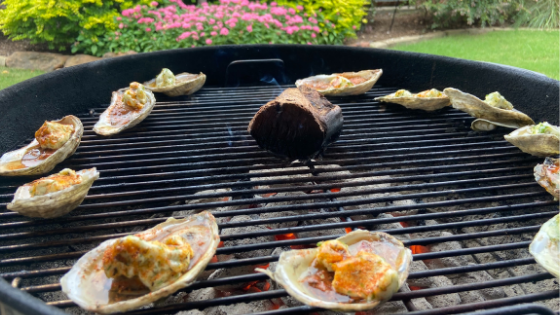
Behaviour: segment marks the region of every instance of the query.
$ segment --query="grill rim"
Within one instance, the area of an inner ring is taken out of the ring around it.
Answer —
[[[414,53],[379,50],[377,49],[323,46],[308,47],[293,45],[249,45],[245,46],[229,46],[174,50],[129,56],[99,61],[49,73],[15,85],[0,92],[0,132],[3,136],[0,140],[0,150],[5,151],[24,139],[19,135],[29,135],[41,124],[43,118],[52,118],[74,113],[81,113],[107,102],[106,97],[113,90],[128,83],[127,76],[150,78],[154,69],[160,69],[166,61],[166,57],[173,59],[175,63],[181,63],[183,68],[193,67],[183,61],[207,54],[212,56],[224,55],[222,63],[241,56],[254,54],[260,52],[267,56],[272,55],[286,55],[298,50],[297,56],[315,56],[322,53],[326,59],[350,53],[360,56],[357,61],[332,63],[329,69],[322,72],[334,72],[356,68],[365,57],[373,59],[379,57],[381,61],[376,61],[380,68],[386,68],[382,63],[387,62],[392,70],[387,70],[379,84],[414,89],[434,86],[440,88],[447,87],[441,82],[457,82],[459,88],[478,95],[483,95],[481,86],[508,86],[509,90],[516,89],[520,86],[532,86],[531,92],[521,89],[527,96],[519,97],[520,93],[513,93],[521,104],[531,104],[543,112],[531,115],[533,110],[519,105],[520,110],[526,112],[537,120],[547,117],[549,122],[558,124],[558,115],[553,105],[558,104],[559,86],[560,82],[529,71],[508,66]],[[0,285],[0,301],[25,314],[30,313],[53,315],[66,314],[59,309],[48,305],[31,295],[13,287],[1,278]],[[67,83],[71,92],[86,87],[86,93],[80,97],[60,94],[53,86]],[[125,75],[115,76],[113,68],[123,70],[137,63],[143,63],[148,65],[138,73],[124,71]],[[22,119],[22,107],[31,107],[42,105],[36,116],[29,119]],[[490,82],[472,84],[468,78],[480,72],[486,72],[484,79]],[[97,71],[101,73],[86,83],[96,85],[98,89],[85,85],[82,78]],[[204,73],[221,73],[220,64],[212,70],[206,66]],[[406,72],[428,70],[432,70],[416,76]],[[540,95],[552,96],[544,102],[536,96]],[[36,96],[40,94],[46,96],[40,105]],[[219,85],[221,79],[213,79],[209,84]],[[11,106],[14,102],[23,105],[16,110]],[[316,65],[304,69],[319,72]],[[538,101],[529,103],[522,101],[532,97]],[[43,108],[53,108],[52,113],[45,112]],[[75,105],[61,106],[60,103]],[[109,80],[104,75],[111,74]],[[100,93],[99,89],[109,91]]]

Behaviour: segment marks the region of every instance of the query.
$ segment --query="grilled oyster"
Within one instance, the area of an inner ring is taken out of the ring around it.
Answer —
[[[100,116],[98,121],[93,128],[94,132],[100,135],[113,135],[130,128],[140,123],[151,113],[156,101],[153,93],[137,82],[131,82],[129,88],[124,88],[112,93],[112,97],[110,105]]]
[[[43,174],[49,172],[59,163],[63,161],[75,152],[80,143],[83,132],[83,126],[79,118],[69,115],[57,121],[45,122],[41,128],[35,133],[35,138],[29,145],[17,150],[5,153],[0,159],[0,176],[10,176],[33,175]]]
[[[206,75],[201,72],[200,74],[182,73],[175,75],[167,68],[163,68],[161,73],[156,78],[144,83],[145,87],[153,92],[162,93],[172,97],[182,95],[190,95],[201,89],[206,80]]]
[[[321,243],[319,248],[299,250],[292,250],[282,253],[275,271],[255,269],[266,274],[286,289],[291,296],[303,303],[313,306],[344,312],[353,312],[371,309],[389,299],[400,288],[407,278],[412,257],[410,250],[405,248],[400,241],[386,233],[356,230],[335,240]],[[334,274],[329,269],[334,270]]]
[[[549,272],[558,278],[560,278],[560,214],[558,214],[543,224],[539,231],[535,236],[529,247],[529,251],[534,257],[537,262]]]
[[[543,164],[537,164],[534,169],[534,174],[535,180],[553,196],[555,200],[560,199],[560,160],[558,159],[547,157]]]
[[[378,69],[374,70],[366,70],[355,72],[336,73],[329,75],[319,75],[297,80],[295,84],[297,87],[304,86],[317,90],[321,94],[327,96],[339,96],[356,95],[365,93],[372,88],[382,74],[383,73],[382,69]]]
[[[440,91],[436,89],[432,89],[423,91],[416,94],[413,94],[406,90],[398,90],[397,92],[381,97],[374,98],[379,101],[398,104],[410,109],[421,109],[427,111],[434,111],[450,105],[450,101],[448,97]]]
[[[509,134],[504,136],[506,140],[519,148],[524,152],[535,156],[544,157],[560,154],[560,131],[559,127],[551,125],[546,122],[543,122],[536,125],[525,126],[514,131]]]
[[[516,129],[528,125],[534,124],[534,122],[530,117],[523,113],[514,109],[506,104],[512,105],[496,92],[487,95],[485,101],[480,100],[475,96],[453,88],[447,88],[443,91],[450,99],[453,107],[465,112],[478,119],[474,120],[471,125],[472,129],[478,131],[487,131],[492,130],[499,126]]]
[[[58,173],[34,181],[18,188],[11,203],[7,204],[8,209],[30,217],[53,218],[67,214],[81,204],[88,192],[94,181],[99,178],[99,173],[95,168],[83,170],[76,172],[70,169],[64,169]]]
[[[220,240],[215,219],[208,211],[180,220],[171,218],[151,229],[129,236],[105,241],[79,259],[69,272],[61,278],[62,290],[77,304],[87,310],[105,314],[130,310],[146,305],[190,285],[205,268],[214,255]]]

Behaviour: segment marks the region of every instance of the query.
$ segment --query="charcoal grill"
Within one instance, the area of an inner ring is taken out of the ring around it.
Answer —
[[[419,54],[360,48],[312,46],[224,46],[142,54],[100,61],[53,72],[0,91],[0,152],[5,152],[25,143],[44,120],[75,114],[83,120],[85,132],[76,154],[55,169],[97,167],[101,174],[83,204],[66,217],[48,220],[33,220],[4,209],[17,186],[30,180],[17,178],[2,178],[0,186],[0,275],[13,286],[0,279],[0,300],[5,306],[26,314],[63,314],[62,310],[78,309],[60,291],[59,280],[75,260],[102,241],[154,226],[176,211],[209,209],[219,218],[250,214],[252,220],[220,223],[223,241],[246,240],[240,245],[219,247],[217,254],[224,255],[289,246],[310,245],[339,235],[314,236],[283,240],[279,236],[314,231],[362,228],[382,230],[397,236],[425,235],[404,240],[405,246],[426,246],[462,241],[463,249],[415,253],[415,262],[471,255],[495,255],[497,260],[411,272],[409,280],[528,266],[535,271],[524,275],[511,274],[491,280],[397,292],[391,301],[402,301],[410,315],[452,314],[486,310],[479,314],[555,314],[539,304],[559,297],[558,282],[547,288],[494,299],[420,311],[413,303],[414,299],[548,281],[553,278],[530,257],[504,259],[502,253],[525,251],[541,224],[558,212],[558,204],[533,180],[532,169],[541,160],[523,153],[502,139],[507,130],[476,134],[469,129],[472,117],[450,108],[430,114],[375,102],[373,98],[405,88],[415,91],[430,88],[455,87],[479,96],[497,89],[534,120],[558,124],[558,82],[529,71],[498,65]],[[299,79],[314,74],[382,68],[385,72],[375,87],[363,96],[330,98],[342,108],[345,122],[342,135],[311,168],[289,165],[258,148],[245,129],[257,109]],[[160,98],[151,115],[141,124],[114,137],[97,137],[91,129],[99,114],[106,108],[111,91],[126,85],[132,80],[147,81],[164,66],[179,72],[204,72],[209,77],[205,88],[190,97]],[[181,311],[286,297],[285,290],[274,288],[186,303],[179,300],[126,314],[174,314]],[[200,281],[182,292],[217,286],[267,280],[264,274],[250,273]],[[278,255],[266,255],[209,263],[207,270],[274,263]],[[321,312],[316,307],[284,305],[279,309],[251,311],[270,315]],[[512,237],[507,241],[471,247],[467,241],[489,240],[506,235]],[[257,226],[263,229],[230,234],[222,232],[243,226]],[[296,215],[261,218],[257,215],[291,210]],[[305,225],[306,221],[335,218],[336,222]],[[272,224],[293,222],[287,227],[265,228]],[[274,241],[257,242],[263,236],[276,237]],[[264,201],[255,197],[275,193]],[[211,201],[189,204],[203,197]],[[400,211],[401,216],[382,216]],[[452,233],[428,236],[445,230]],[[229,206],[227,212],[212,211]],[[365,220],[351,219],[368,214]],[[473,233],[471,227],[484,227]],[[437,219],[438,224],[425,224]],[[315,186],[304,185],[311,180]]]

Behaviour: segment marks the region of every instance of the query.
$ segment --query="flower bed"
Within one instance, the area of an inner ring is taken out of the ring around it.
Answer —
[[[220,4],[186,5],[180,0],[166,0],[161,4],[155,1],[148,6],[144,5],[122,11],[122,16],[118,17],[118,29],[102,38],[98,44],[102,49],[96,50],[98,55],[109,50],[115,52],[132,50],[140,52],[147,52],[166,49],[194,47],[208,45],[241,44],[342,44],[345,34],[335,30],[337,25],[323,18],[320,12],[312,14],[305,13],[302,5],[295,8],[280,6],[273,2],[271,4],[254,2],[246,0],[221,0]]]

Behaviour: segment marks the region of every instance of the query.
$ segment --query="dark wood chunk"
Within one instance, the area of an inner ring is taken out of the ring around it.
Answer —
[[[298,159],[304,162],[315,157],[327,146],[338,139],[342,131],[343,119],[341,108],[332,104],[315,90],[303,86],[299,89],[295,88],[287,89],[275,99],[262,106],[249,123],[248,130],[260,147],[269,151],[276,155],[293,160]]]

